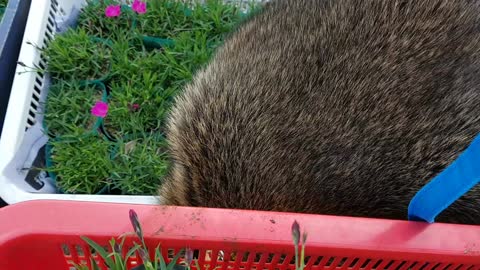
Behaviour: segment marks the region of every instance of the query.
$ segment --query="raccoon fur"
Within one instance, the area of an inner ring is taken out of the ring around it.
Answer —
[[[243,24],[217,51],[210,63],[198,72],[177,99],[168,121],[167,136],[172,158],[172,167],[160,190],[160,203],[169,205],[263,210],[396,219],[406,219],[409,202],[424,185],[454,161],[480,131],[480,1],[453,0],[273,0],[258,14]],[[437,217],[437,222],[480,224],[480,186],[476,186]]]

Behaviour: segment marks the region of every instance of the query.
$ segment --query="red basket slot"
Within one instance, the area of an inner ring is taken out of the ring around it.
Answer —
[[[79,236],[86,235],[102,245],[107,246],[110,239],[132,230],[128,215],[129,209],[134,209],[138,214],[144,230],[147,244],[152,250],[161,243],[163,255],[169,258],[187,246],[194,250],[202,269],[282,269],[294,269],[294,251],[291,233],[291,226],[294,220],[298,221],[302,229],[308,232],[306,251],[306,269],[368,270],[372,269],[405,270],[480,270],[480,226],[472,226],[445,224],[428,224],[412,222],[316,215],[221,209],[153,206],[66,201],[29,201],[0,209],[0,270],[22,269],[71,269],[74,262],[88,261],[91,256],[100,260]],[[139,257],[132,257],[129,261],[131,267],[140,263]],[[129,237],[127,244],[131,245],[133,239]]]

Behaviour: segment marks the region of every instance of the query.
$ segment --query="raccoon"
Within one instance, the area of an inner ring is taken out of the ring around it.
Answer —
[[[261,12],[243,24],[216,52],[210,63],[198,72],[177,98],[168,120],[167,135],[172,158],[172,168],[159,190],[160,204],[186,206],[243,209],[396,219],[406,219],[409,202],[424,185],[454,161],[480,131],[480,2],[467,0],[274,0],[264,6]],[[439,215],[436,221],[448,223],[480,224],[480,186],[476,186]]]

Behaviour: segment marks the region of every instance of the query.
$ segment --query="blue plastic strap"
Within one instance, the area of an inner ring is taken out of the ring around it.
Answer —
[[[448,207],[477,184],[480,182],[480,135],[477,135],[468,148],[450,165],[443,171],[435,177],[414,196],[410,203],[408,210],[408,216],[409,220],[420,221],[425,221],[431,223],[435,221],[436,216]]]

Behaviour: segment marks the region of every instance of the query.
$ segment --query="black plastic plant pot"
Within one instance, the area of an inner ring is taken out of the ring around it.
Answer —
[[[4,11],[3,16],[0,20],[0,135],[2,129],[8,103],[12,86],[22,41],[24,35],[25,27],[30,7],[31,0],[9,0],[7,5]]]
[[[117,138],[109,132],[108,132],[103,123],[102,124],[99,129],[103,135],[110,141],[113,142],[117,142],[118,140],[118,138]]]

